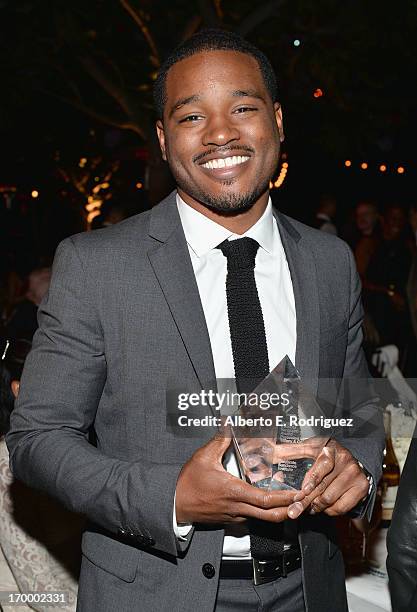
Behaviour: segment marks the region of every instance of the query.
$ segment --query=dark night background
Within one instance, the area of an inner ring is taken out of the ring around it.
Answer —
[[[153,79],[161,61],[176,44],[203,26],[219,26],[239,31],[268,54],[277,72],[286,130],[284,149],[288,170],[284,183],[272,191],[275,203],[284,211],[304,220],[313,212],[320,194],[331,192],[337,197],[339,217],[344,220],[360,197],[373,197],[379,202],[396,201],[407,206],[414,201],[416,112],[415,96],[417,3],[377,1],[283,0],[257,2],[242,0],[186,0],[167,3],[161,0],[19,1],[0,0],[0,72],[1,76],[0,119],[2,162],[0,169],[0,234],[3,265],[11,260],[23,270],[48,261],[61,238],[87,228],[87,216],[106,198],[123,202],[132,212],[143,210],[159,200],[172,186],[156,145],[151,93]]]

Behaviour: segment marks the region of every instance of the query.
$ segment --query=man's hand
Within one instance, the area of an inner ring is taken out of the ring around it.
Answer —
[[[242,522],[249,517],[274,522],[281,522],[288,517],[288,506],[293,502],[295,495],[305,497],[300,492],[292,491],[277,491],[269,492],[251,485],[228,473],[222,465],[222,457],[230,445],[230,438],[219,434],[198,450],[183,467],[177,482],[176,493],[176,515],[178,523],[235,523]]]
[[[324,512],[330,516],[344,515],[366,497],[369,489],[369,483],[362,469],[349,451],[334,440],[330,440],[322,449],[315,444],[304,443],[291,445],[287,445],[285,450],[277,445],[277,455],[276,460],[309,457],[315,458],[315,463],[305,476],[301,491],[296,494],[294,501],[288,508],[288,516],[294,520],[309,507],[312,514],[320,512]],[[280,454],[285,452],[285,457]]]

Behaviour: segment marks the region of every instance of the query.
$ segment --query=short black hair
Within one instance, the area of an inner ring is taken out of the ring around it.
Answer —
[[[167,75],[171,67],[180,61],[195,54],[206,51],[222,51],[229,50],[244,53],[251,56],[257,61],[266,86],[273,102],[277,102],[277,79],[273,68],[268,58],[259,49],[237,34],[226,30],[216,29],[203,29],[178,46],[166,59],[161,66],[154,84],[154,102],[158,118],[162,118],[166,100],[166,81]]]

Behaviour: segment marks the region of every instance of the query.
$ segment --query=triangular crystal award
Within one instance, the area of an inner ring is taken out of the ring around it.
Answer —
[[[243,400],[229,422],[232,427],[233,440],[241,474],[248,482],[258,487],[270,490],[277,489],[300,489],[305,475],[314,462],[313,452],[309,457],[299,455],[297,444],[306,441],[311,449],[320,448],[330,439],[332,433],[328,426],[324,427],[323,413],[314,396],[303,383],[295,367],[286,355],[269,375],[249,394],[242,394]]]

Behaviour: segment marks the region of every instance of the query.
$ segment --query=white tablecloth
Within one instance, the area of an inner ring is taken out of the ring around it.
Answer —
[[[387,579],[371,574],[361,574],[363,575],[349,577],[346,581],[349,609],[350,612],[390,612],[392,611],[388,586]]]

